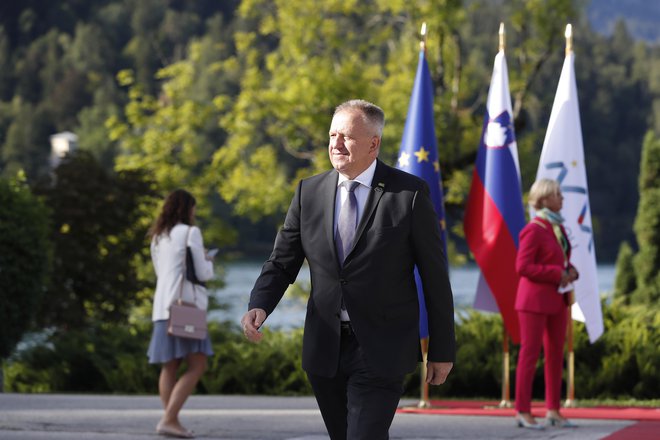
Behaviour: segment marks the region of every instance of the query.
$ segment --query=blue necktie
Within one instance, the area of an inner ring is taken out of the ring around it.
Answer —
[[[345,258],[352,248],[357,225],[357,200],[354,191],[360,182],[351,180],[343,182],[348,192],[347,198],[342,205],[337,224],[337,232],[335,242],[340,263],[343,265]]]

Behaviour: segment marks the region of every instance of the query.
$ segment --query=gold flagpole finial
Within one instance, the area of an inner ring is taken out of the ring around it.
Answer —
[[[502,22],[500,23],[499,32],[499,49],[500,51],[504,51],[505,47],[505,30],[504,23]]]
[[[565,32],[566,44],[566,55],[569,55],[573,50],[573,43],[572,26],[571,24],[567,24]]]
[[[427,26],[425,21],[422,25],[420,32],[421,37],[420,44],[420,49],[425,52],[426,50],[427,30]]]

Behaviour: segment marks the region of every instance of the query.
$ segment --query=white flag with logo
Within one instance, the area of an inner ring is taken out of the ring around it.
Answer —
[[[595,248],[593,236],[584,153],[576,83],[574,69],[574,55],[571,51],[565,58],[545,138],[536,179],[549,178],[558,181],[564,198],[563,208],[561,213],[565,220],[564,225],[572,245],[571,262],[579,272],[579,279],[574,283],[576,303],[572,306],[572,318],[585,323],[590,341],[594,342],[603,334],[603,320],[598,287]]]

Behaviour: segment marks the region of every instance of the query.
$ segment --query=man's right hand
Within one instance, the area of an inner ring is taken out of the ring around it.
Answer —
[[[247,339],[254,343],[259,342],[264,335],[258,331],[261,326],[266,319],[267,315],[264,309],[256,308],[248,311],[241,320],[243,332]]]

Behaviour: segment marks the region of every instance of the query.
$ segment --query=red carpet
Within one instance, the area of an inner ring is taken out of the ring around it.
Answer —
[[[406,413],[459,415],[512,417],[516,414],[514,408],[497,408],[498,402],[492,401],[465,401],[444,400],[440,401],[431,401],[431,408],[423,408],[409,407],[399,408],[397,412]],[[571,408],[561,408],[562,415],[568,418],[595,419],[653,421],[660,423],[660,408],[648,407],[634,407],[600,406],[599,407]],[[532,413],[536,417],[545,417],[545,408],[543,402],[533,403]]]
[[[566,418],[573,419],[635,420],[639,422],[607,436],[602,440],[660,440],[660,408],[646,407],[598,406],[600,407],[570,408],[562,408],[561,412]],[[431,408],[402,407],[396,412],[405,413],[410,413],[448,415],[484,416],[491,416],[514,417],[516,411],[512,408],[497,408],[498,402],[490,401],[464,401],[445,400],[441,401],[431,401]],[[532,412],[535,417],[545,417],[545,411],[544,402],[533,403]]]
[[[602,439],[603,440],[627,440],[631,439],[638,440],[658,440],[660,437],[660,422],[656,421],[642,421],[620,430]]]

